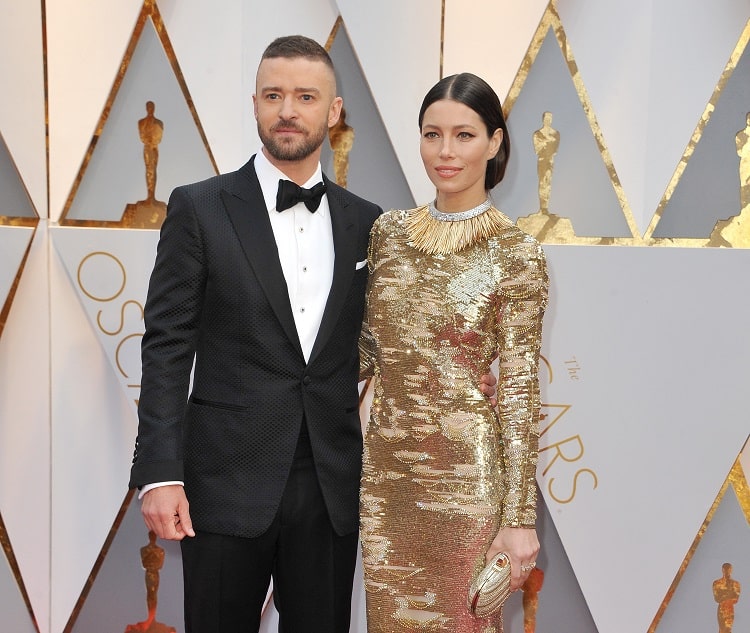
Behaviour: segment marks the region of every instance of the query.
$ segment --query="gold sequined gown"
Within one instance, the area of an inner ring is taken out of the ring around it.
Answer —
[[[500,526],[533,526],[535,522],[539,397],[537,372],[543,315],[547,298],[547,276],[544,255],[538,243],[492,207],[482,228],[473,220],[441,223],[422,207],[409,211],[389,211],[377,221],[370,236],[368,301],[360,346],[362,375],[374,374],[374,395],[365,442],[361,494],[361,535],[367,604],[368,633],[431,631],[501,633],[501,614],[480,620],[470,614],[465,601],[470,581],[484,564],[484,555]],[[499,353],[498,414],[479,390],[480,376],[487,372],[495,353]],[[458,231],[460,239],[446,239],[446,230]]]

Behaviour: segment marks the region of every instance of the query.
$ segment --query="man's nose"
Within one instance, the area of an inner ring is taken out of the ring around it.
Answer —
[[[289,119],[296,118],[296,110],[294,100],[290,98],[284,98],[282,102],[281,108],[279,112],[280,117],[284,119]]]

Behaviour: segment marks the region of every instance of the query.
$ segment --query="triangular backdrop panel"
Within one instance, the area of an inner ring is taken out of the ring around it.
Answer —
[[[34,229],[30,227],[20,226],[0,226],[0,315],[5,314],[9,307],[8,302],[13,298],[10,297],[11,289],[20,274],[24,258],[33,237]],[[2,334],[2,326],[0,322],[0,334]]]
[[[716,495],[747,438],[747,360],[750,356],[750,338],[742,335],[750,318],[750,296],[735,290],[745,286],[750,252],[740,249],[682,249],[563,246],[546,245],[551,279],[550,308],[546,316],[541,379],[544,420],[541,425],[539,485],[598,629],[615,632],[646,631],[654,617]],[[721,326],[705,328],[718,314],[727,315]],[[711,442],[705,439],[710,420]]]
[[[537,160],[533,142],[534,133],[542,127],[543,113],[552,113],[551,125],[560,135],[559,145],[554,157],[549,205],[549,212],[571,220],[576,236],[628,238],[632,236],[605,162],[565,59],[551,26],[544,39],[507,120],[511,142],[511,156],[504,179],[491,193],[501,210],[514,219],[535,213],[539,210]]]
[[[161,553],[152,547],[153,554],[148,550],[142,552],[142,548],[150,545],[149,535],[140,512],[140,502],[134,497],[124,512],[121,524],[114,526],[109,549],[100,556],[99,567],[87,592],[79,603],[77,612],[66,627],[66,633],[89,633],[95,631],[125,632],[128,625],[144,621],[147,617],[145,560],[150,567],[149,557],[158,573],[158,582],[156,620],[180,633],[184,632],[182,605],[182,567],[179,543],[156,540],[155,546],[162,549]],[[163,555],[161,569],[158,562]]]
[[[37,218],[33,204],[9,152],[8,147],[0,134],[0,216],[20,218]]]
[[[529,615],[534,614],[535,631],[542,633],[548,631],[559,633],[599,633],[588,608],[552,519],[544,501],[540,498],[537,523],[537,531],[541,547],[537,562],[538,571],[534,571],[532,581],[538,588],[535,609],[531,604],[527,604],[526,609]],[[524,619],[523,596],[522,591],[512,594],[503,612],[505,630],[509,633],[524,631]]]
[[[12,557],[12,547],[0,516],[0,613],[2,613],[2,630],[17,633],[37,633],[37,629],[24,597],[22,589],[19,585],[22,581],[17,575],[17,567],[12,566],[8,557],[8,549]]]
[[[731,565],[729,586],[730,591],[735,582],[739,583],[738,601],[734,606],[734,620],[733,631],[741,632],[750,630],[750,600],[746,597],[750,587],[750,507],[743,511],[734,486],[729,485],[701,539],[656,629],[656,633],[683,633],[687,631],[717,631],[718,604],[714,594],[714,582],[722,583],[725,562]]]
[[[143,144],[140,139],[138,122],[147,116],[146,102],[154,102],[154,115],[163,125],[163,135],[158,145],[156,199],[165,202],[174,187],[185,183],[204,179],[216,173],[206,144],[151,19],[146,19],[119,89],[115,95],[101,133],[79,178],[80,183],[67,209],[64,220],[85,221],[120,221],[127,205],[146,199],[147,195]]]
[[[698,141],[671,196],[664,207],[652,236],[658,238],[709,238],[718,220],[725,220],[740,213],[740,166],[736,138],[739,132],[746,127],[746,120],[750,110],[750,46],[746,46],[735,68],[722,90]]]
[[[354,139],[348,158],[347,188],[359,195],[378,204],[386,210],[392,208],[410,208],[414,206],[414,200],[390,140],[343,23],[341,22],[330,50],[336,70],[339,93],[343,97],[346,114],[345,123],[353,129]],[[334,166],[333,154],[329,143],[324,143],[321,166],[330,179],[336,180]],[[418,128],[415,120],[414,129],[414,143],[418,142]]]
[[[149,277],[153,264],[159,235],[157,231],[96,228],[57,227],[51,230],[52,240],[70,279],[71,284],[87,315],[91,326],[102,346],[125,393],[135,409],[140,390],[141,363],[140,358],[140,344],[144,329],[143,313]]]

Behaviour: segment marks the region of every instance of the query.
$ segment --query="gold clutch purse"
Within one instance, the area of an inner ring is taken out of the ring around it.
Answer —
[[[510,591],[511,569],[510,560],[507,554],[502,552],[494,556],[471,584],[469,590],[467,598],[467,605],[471,613],[478,617],[486,617],[494,613],[501,608],[509,595]]]

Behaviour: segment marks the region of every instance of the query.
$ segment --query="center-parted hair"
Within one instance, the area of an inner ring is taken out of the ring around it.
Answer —
[[[491,137],[498,128],[503,130],[503,137],[501,145],[496,155],[488,161],[485,176],[485,189],[490,190],[502,180],[510,154],[510,140],[499,97],[488,83],[476,75],[467,72],[444,77],[428,91],[420,108],[418,122],[421,131],[425,110],[436,101],[447,99],[464,104],[478,114],[486,126],[488,137]]]

